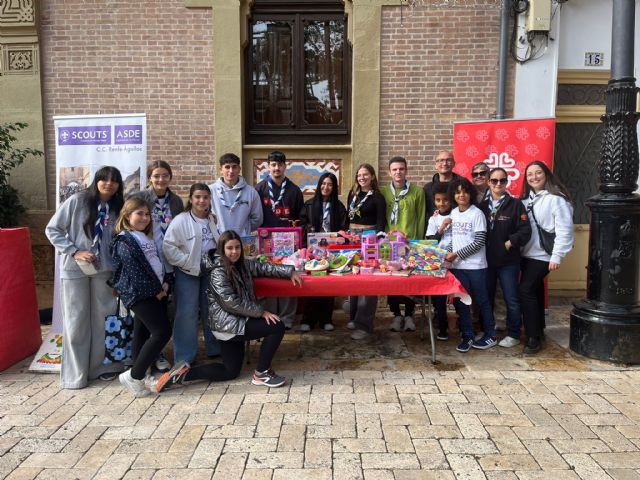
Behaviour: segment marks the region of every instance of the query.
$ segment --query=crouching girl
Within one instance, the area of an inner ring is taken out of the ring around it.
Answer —
[[[253,277],[267,276],[281,278],[290,278],[294,285],[302,285],[302,276],[291,266],[266,264],[256,260],[244,259],[240,235],[229,229],[219,236],[216,254],[207,258],[206,267],[209,272],[208,300],[209,306],[209,327],[221,344],[222,363],[210,363],[191,368],[187,362],[180,362],[170,371],[161,376],[157,383],[158,392],[172,385],[194,380],[224,381],[236,378],[240,373],[244,356],[246,341],[262,338],[258,362],[252,378],[252,384],[273,387],[283,386],[286,379],[276,374],[272,368],[272,360],[284,336],[285,328],[277,315],[265,310],[256,300],[253,283]]]

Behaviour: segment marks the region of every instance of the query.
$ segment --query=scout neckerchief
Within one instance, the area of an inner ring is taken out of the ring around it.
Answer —
[[[94,229],[94,236],[92,244],[92,250],[99,259],[100,254],[101,242],[103,236],[104,226],[108,225],[109,219],[109,202],[103,203],[98,200],[97,210],[98,208],[98,213],[95,224]]]
[[[326,232],[330,232],[330,213],[331,203],[329,202],[323,202],[323,208],[322,229]]]
[[[391,191],[394,196],[394,204],[393,209],[391,215],[390,224],[398,224],[399,208],[399,203],[402,198],[408,194],[410,185],[410,182],[406,181],[405,185],[401,191],[397,195],[395,189],[393,182],[391,182],[390,187]]]
[[[221,185],[219,189],[219,198],[221,205],[227,209],[231,212],[239,203],[242,193],[244,187],[240,188],[236,197],[233,203],[230,207],[227,203],[224,197],[225,189],[224,190],[224,185]]]
[[[160,231],[163,238],[164,236],[172,217],[169,207],[169,195],[166,191],[164,198],[156,197],[154,205],[154,210],[153,212],[160,226]]]
[[[526,208],[527,212],[528,213],[533,215],[533,209],[534,205],[540,198],[548,193],[546,190],[542,190],[537,193],[537,194],[532,190],[531,190],[528,197],[530,201]],[[535,221],[535,217],[534,215],[534,219]]]
[[[495,203],[492,196],[488,190],[488,196],[487,194],[488,201],[490,226],[490,230],[492,230],[494,226],[497,212],[506,199],[509,194],[505,192]]]
[[[369,190],[360,202],[356,204],[358,199],[358,195],[354,195],[354,196],[349,207],[349,217],[352,221],[356,216],[360,216],[360,210],[363,205],[369,197],[373,194],[373,190]]]
[[[277,200],[274,201],[274,197],[273,188],[274,183],[270,175],[267,178],[269,198],[270,197],[272,211],[275,213],[276,208],[278,205],[282,205],[283,198],[284,196],[285,188],[287,184],[287,180],[286,177],[280,187],[280,192]]]

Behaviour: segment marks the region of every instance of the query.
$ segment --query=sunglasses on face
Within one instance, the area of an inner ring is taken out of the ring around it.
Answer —
[[[496,185],[501,184],[505,185],[508,183],[508,179],[506,178],[501,178],[497,179],[493,178],[489,180],[492,185]]]
[[[479,171],[475,172],[472,172],[472,176],[473,178],[477,178],[477,177],[481,176],[485,177],[488,172],[489,171]]]

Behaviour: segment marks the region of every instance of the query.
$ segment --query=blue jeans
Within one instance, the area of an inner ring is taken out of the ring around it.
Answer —
[[[493,337],[496,336],[494,315],[489,299],[487,287],[487,269],[479,269],[475,270],[463,269],[450,269],[454,276],[458,279],[465,289],[471,295],[473,302],[477,303],[479,307],[483,326],[484,335]],[[464,304],[456,297],[454,300],[454,305],[460,318],[460,329],[464,340],[474,337],[471,315],[469,306]]]
[[[213,335],[208,325],[208,309],[207,294],[208,279],[206,275],[200,277],[189,275],[176,268],[174,272],[175,278],[174,296],[176,304],[174,326],[173,330],[174,364],[182,361],[193,363],[197,356],[198,350],[198,324],[202,323],[205,342],[206,355],[211,356],[220,355],[221,351],[219,342]]]
[[[520,335],[522,320],[522,315],[518,288],[519,284],[520,264],[514,264],[500,267],[487,269],[487,283],[489,298],[493,309],[498,280],[499,280],[503,295],[507,311],[507,315],[506,319],[508,336],[519,339]]]

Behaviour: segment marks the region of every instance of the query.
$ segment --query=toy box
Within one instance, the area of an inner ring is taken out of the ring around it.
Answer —
[[[259,255],[259,244],[257,235],[250,235],[241,237],[243,248],[243,255],[246,257],[254,257]]]
[[[282,233],[293,232],[293,251],[297,250],[302,247],[302,229],[299,227],[273,227],[269,228],[265,227],[257,228],[258,234],[259,252],[269,257],[274,256],[274,242],[273,233]],[[279,237],[278,244],[281,247],[285,245],[282,243],[283,237]]]
[[[345,242],[345,238],[340,235],[336,232],[313,232],[307,234],[307,247],[317,246],[317,245],[326,247],[330,245],[336,245],[334,244],[344,245],[346,241]]]

